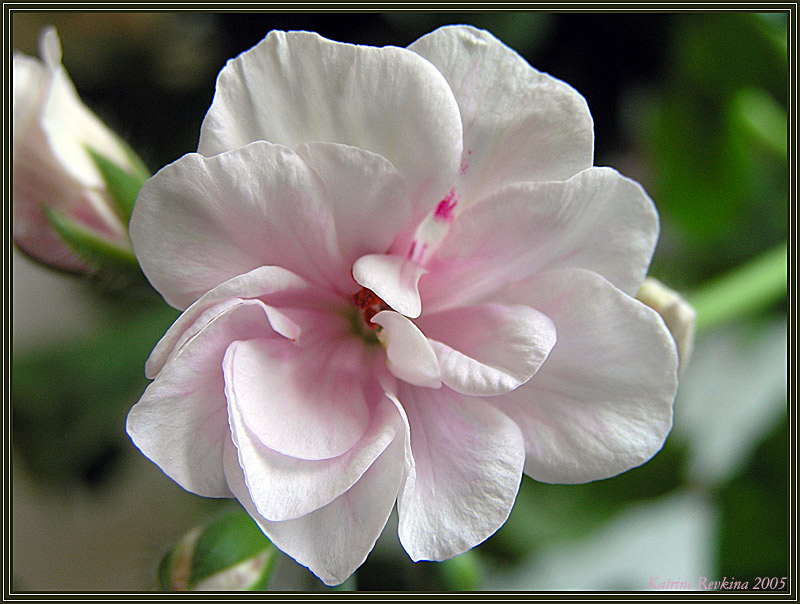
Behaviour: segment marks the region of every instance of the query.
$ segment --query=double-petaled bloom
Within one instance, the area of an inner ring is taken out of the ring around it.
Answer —
[[[446,26],[405,48],[343,45],[306,32],[275,33],[225,66],[218,79],[215,98],[202,126],[199,150],[162,169],[141,190],[131,222],[131,237],[145,274],[170,304],[185,310],[154,350],[146,369],[154,380],[128,417],[128,431],[139,448],[185,489],[209,497],[235,496],[278,547],[330,584],[343,581],[365,560],[397,502],[400,541],[413,560],[443,560],[483,542],[506,521],[524,473],[541,482],[576,483],[609,477],[645,462],[660,449],[670,429],[677,370],[675,345],[658,314],[633,298],[645,277],[658,234],[654,205],[639,185],[608,168],[593,167],[593,127],[584,99],[568,85],[537,71],[486,31]]]

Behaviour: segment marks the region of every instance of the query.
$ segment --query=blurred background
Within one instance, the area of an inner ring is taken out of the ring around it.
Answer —
[[[392,519],[373,553],[348,587],[369,590],[646,590],[651,579],[691,582],[733,579],[754,583],[756,577],[785,577],[788,572],[787,310],[785,274],[787,227],[787,19],[785,13],[644,14],[446,13],[333,14],[91,13],[14,13],[12,17],[12,46],[34,56],[42,26],[55,24],[62,40],[64,63],[83,99],[140,154],[152,171],[196,149],[200,125],[213,96],[216,75],[226,60],[251,47],[273,29],[307,29],[346,43],[404,46],[441,24],[469,23],[489,30],[538,68],[569,83],[585,96],[595,121],[597,165],[610,165],[642,183],[659,208],[662,232],[650,273],[698,303],[698,333],[694,355],[683,374],[675,411],[675,426],[663,450],[646,465],[610,480],[575,486],[544,485],[525,478],[510,519],[499,532],[469,554],[447,564],[411,563],[399,545]],[[146,386],[142,367],[151,349],[177,314],[152,294],[139,293],[133,300],[114,288],[61,274],[32,262],[13,251],[13,434],[12,569],[14,590],[156,590],[156,568],[161,557],[183,533],[229,503],[199,498],[181,490],[133,447],[124,431],[124,416]],[[282,557],[272,589],[322,589],[308,572]],[[751,298],[726,315],[712,294],[734,282],[731,291]],[[732,270],[755,261],[754,269],[725,280]]]

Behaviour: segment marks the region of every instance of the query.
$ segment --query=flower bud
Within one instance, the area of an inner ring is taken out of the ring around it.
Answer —
[[[647,277],[642,285],[636,298],[660,314],[676,343],[679,360],[679,368],[681,372],[687,365],[693,349],[695,331],[696,313],[694,309],[683,297],[654,278]]]
[[[242,509],[222,514],[203,526],[195,528],[185,535],[171,551],[163,558],[159,568],[158,578],[161,588],[166,591],[253,591],[265,589],[270,579],[278,551],[266,537],[247,513]]]
[[[122,140],[105,125],[80,99],[61,62],[61,49],[58,35],[53,27],[43,30],[40,40],[41,60],[16,52],[13,61],[13,240],[21,250],[43,263],[69,271],[88,272],[110,263],[137,266],[128,235],[128,221],[138,190],[149,175],[143,164]]]

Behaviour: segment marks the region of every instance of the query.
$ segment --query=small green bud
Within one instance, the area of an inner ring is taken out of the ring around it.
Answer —
[[[267,589],[278,551],[267,538],[248,514],[240,509],[219,515],[206,524],[187,533],[162,560],[158,572],[159,586],[165,591],[255,591]]]

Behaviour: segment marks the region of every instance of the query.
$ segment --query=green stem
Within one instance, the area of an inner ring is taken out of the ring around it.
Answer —
[[[687,298],[697,313],[696,329],[701,330],[708,329],[731,319],[758,311],[778,301],[787,293],[787,244],[783,243],[753,260],[705,284]]]

